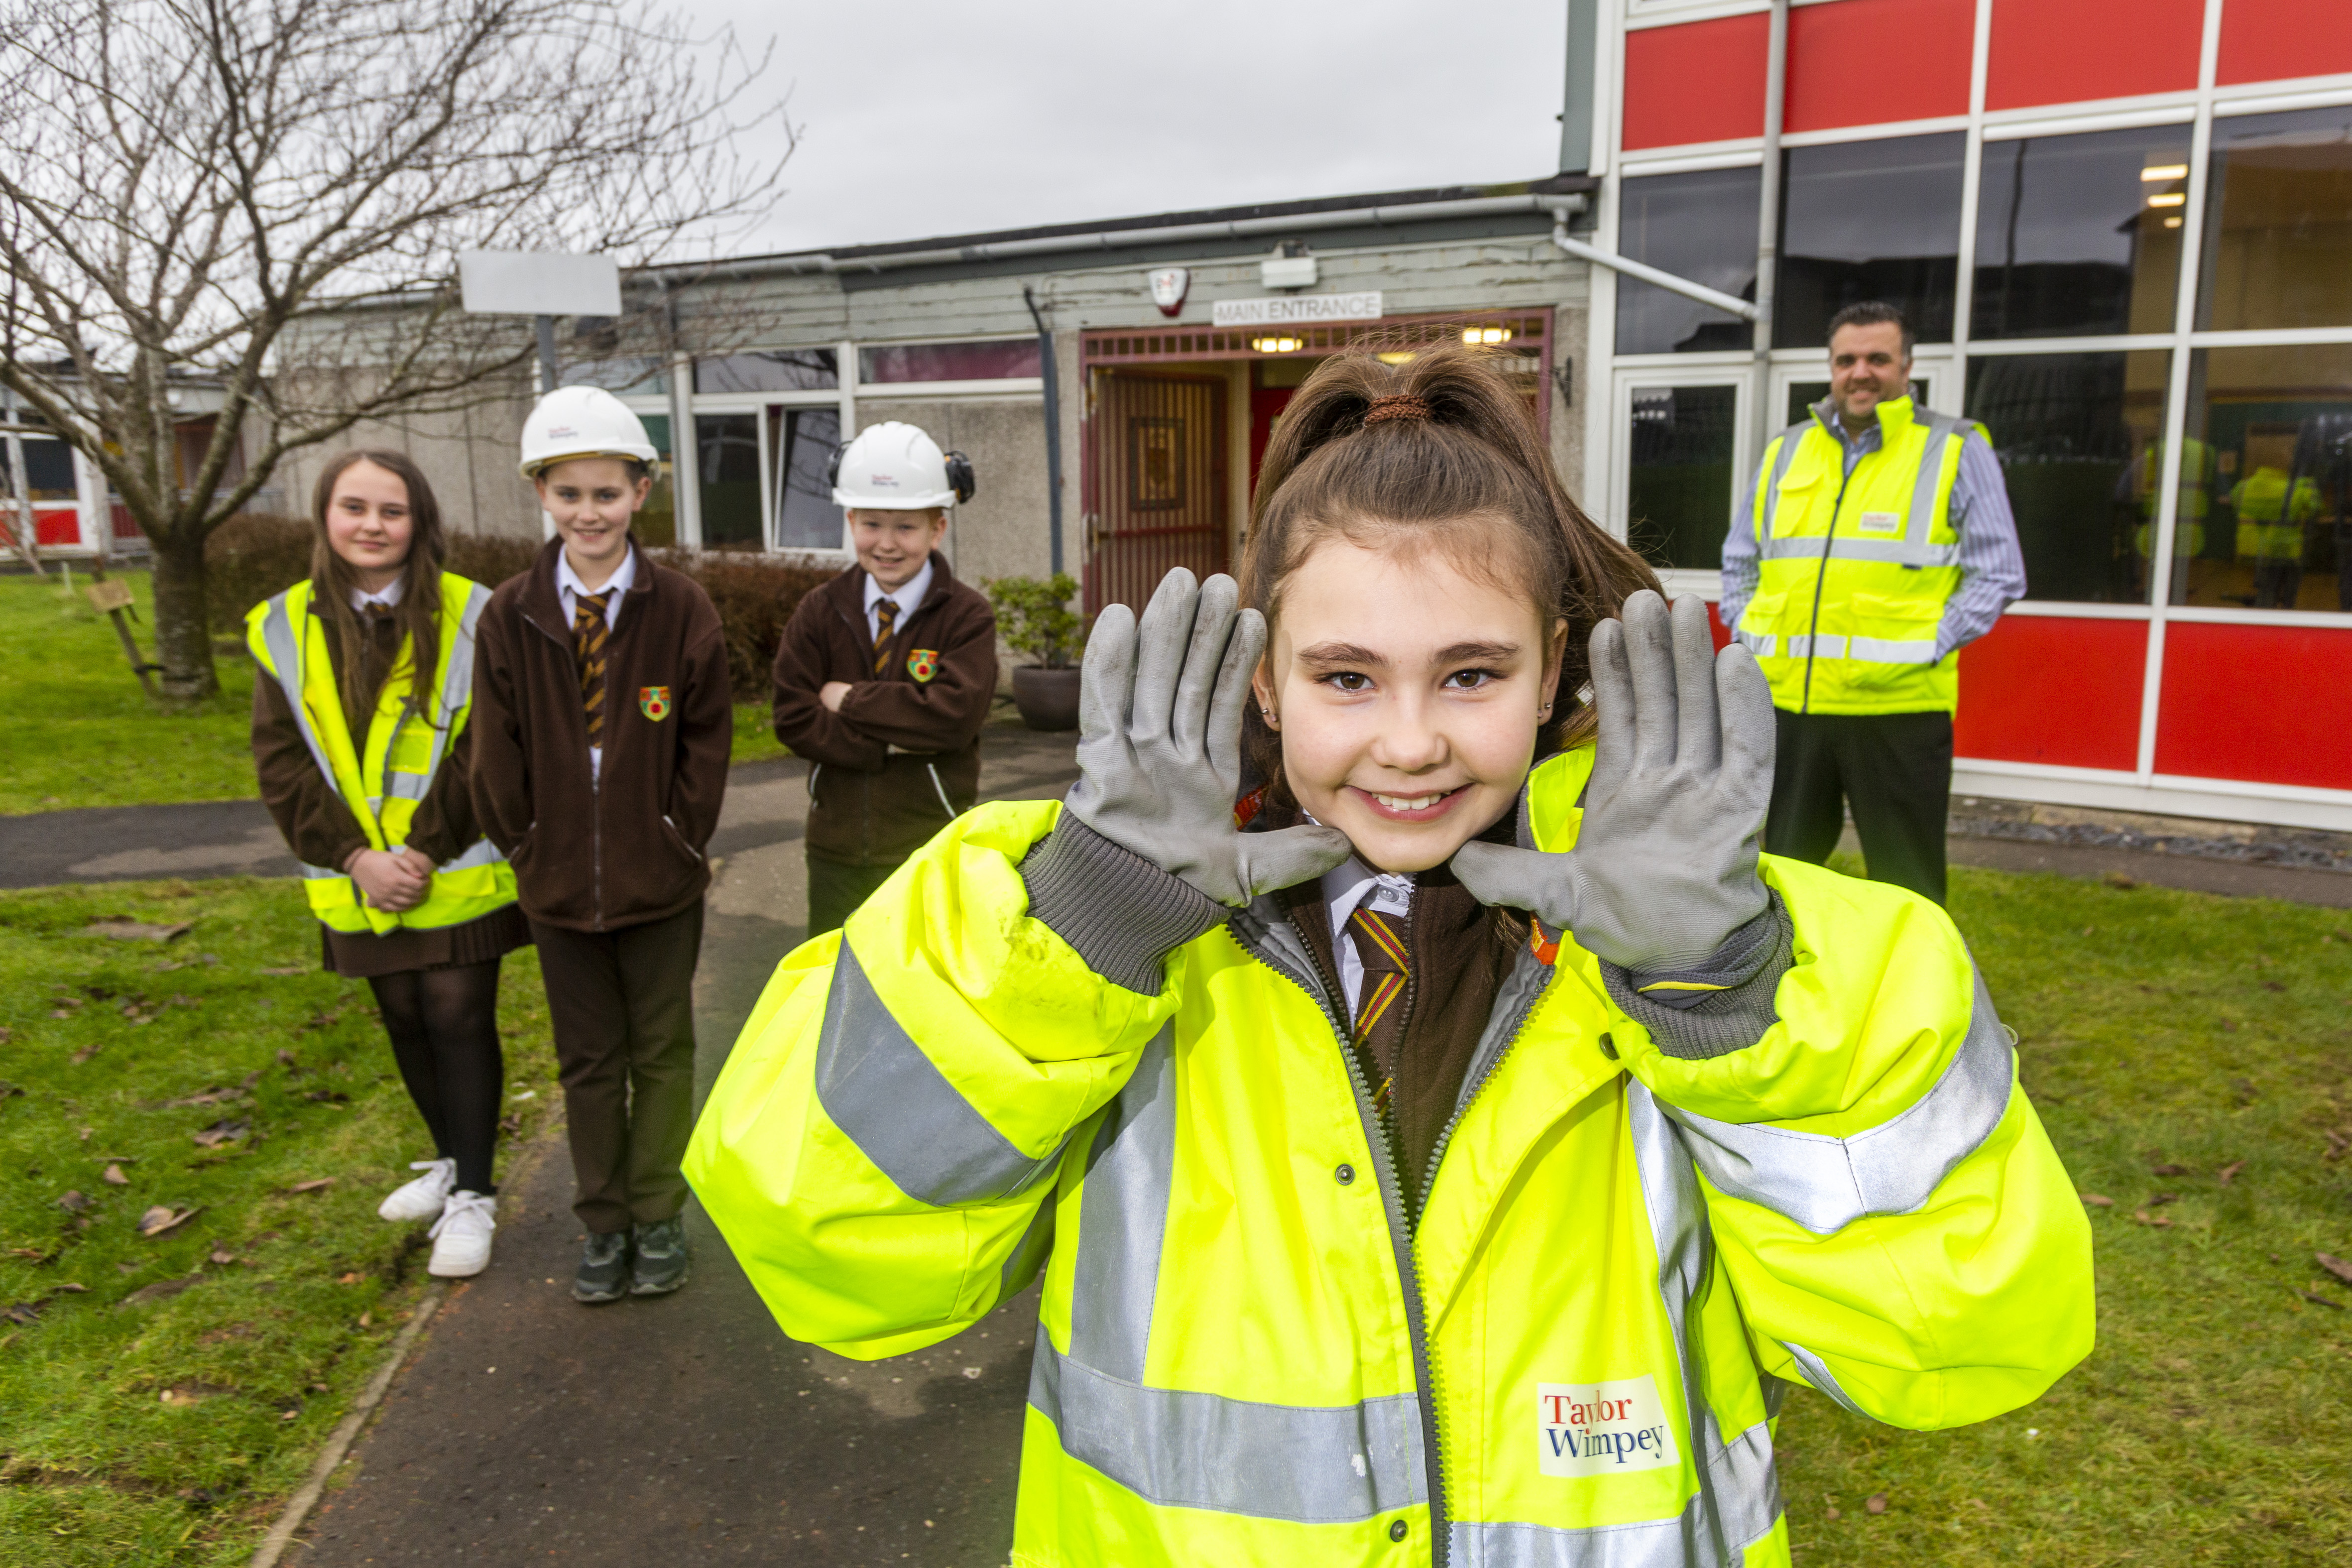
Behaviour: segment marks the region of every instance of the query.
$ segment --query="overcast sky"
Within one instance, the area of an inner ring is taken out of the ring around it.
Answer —
[[[1221,205],[1547,176],[1557,165],[1566,0],[1197,0],[1181,5],[1032,0],[1012,5],[929,0],[684,0],[696,19],[733,26],[747,46],[776,37],[775,86],[792,85],[792,118],[805,132],[782,177],[787,191],[768,223],[729,247],[737,253],[857,244]]]

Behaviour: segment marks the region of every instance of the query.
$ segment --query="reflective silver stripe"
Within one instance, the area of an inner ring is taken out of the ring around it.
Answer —
[[[1948,444],[1956,437],[1964,440],[1968,430],[1975,427],[1974,423],[1929,411],[1919,411],[1918,421],[1927,426],[1927,434],[1916,476],[1905,541],[1914,547],[1926,547],[1931,529],[1943,461]]]
[[[1781,1508],[1768,1426],[1760,1422],[1717,1451],[1702,1489],[1676,1517],[1646,1522],[1570,1529],[1519,1523],[1453,1523],[1448,1563],[1459,1568],[1740,1568],[1748,1547],[1770,1531]]]
[[[478,839],[465,852],[436,868],[436,874],[470,869],[503,862],[507,858],[488,838]]]
[[[1864,539],[1843,534],[1827,541],[1821,534],[1773,538],[1759,547],[1760,559],[1797,559],[1818,563],[1822,557],[1825,542],[1832,561],[1875,563],[1920,567],[1950,566],[1959,563],[1959,545],[1916,543],[1902,540]]]
[[[340,792],[331,761],[314,730],[304,700],[301,641],[292,627],[289,607],[289,589],[270,599],[263,622],[264,641],[276,677],[302,736],[331,791]]]
[[[2013,1051],[1979,973],[1969,1033],[1937,1082],[1912,1106],[1878,1126],[1843,1139],[1762,1125],[1727,1123],[1670,1106],[1664,1109],[1683,1130],[1693,1159],[1712,1183],[1727,1194],[1768,1208],[1815,1234],[1827,1236],[1866,1215],[1911,1213],[1926,1204],[1945,1177],[1989,1138],[2010,1105],[2013,1084]]]
[[[1734,639],[1759,658],[1773,657],[1780,639],[1775,636],[1750,632],[1742,627],[1735,627],[1733,633]]]
[[[1847,639],[1847,657],[1853,659],[1889,664],[1927,665],[1937,662],[1937,642],[1933,639],[1913,640],[1883,639],[1854,637]]]
[[[1793,1342],[1783,1340],[1780,1343],[1790,1353],[1810,1385],[1852,1413],[1869,1418],[1868,1415],[1844,1392],[1835,1377],[1817,1354]]]
[[[1289,1406],[1233,1399],[1202,1393],[1150,1388],[1104,1374],[1053,1350],[1049,1336],[1040,1332],[1033,1363],[1029,1401],[1055,1426],[1065,1453],[1153,1504],[1311,1523],[1353,1522],[1426,1502],[1417,1396],[1407,1394],[1331,1407]]]
[[[421,801],[427,795],[431,781],[429,774],[397,772],[390,773],[387,780],[389,795],[394,798]],[[380,802],[381,797],[372,797],[372,805]]]
[[[1175,1084],[1171,1023],[1156,1035],[1101,1122],[1089,1152],[1082,1193],[1070,1310],[1069,1355],[1110,1378],[1139,1384],[1143,1376],[1173,1176],[1175,1132]]]
[[[1789,657],[1798,658],[1815,657],[1830,658],[1845,657],[1846,638],[1841,636],[1823,634],[1795,634],[1785,638]]]
[[[347,874],[340,870],[299,862],[301,876],[306,879],[345,879]]]
[[[429,753],[422,774],[394,774],[390,768],[391,747],[386,750],[387,793],[398,798],[420,799],[444,759],[457,729],[457,714],[469,704],[476,651],[476,634],[479,618],[491,595],[478,584],[469,585],[466,605],[459,611],[457,633],[451,644],[447,658],[440,673],[436,711],[429,728]],[[417,778],[413,795],[403,784],[404,778]],[[412,694],[411,712],[419,711]]]
[[[828,1117],[907,1196],[938,1206],[997,1200],[1015,1194],[1057,1163],[1060,1148],[1036,1158],[1025,1155],[993,1128],[947,1079],[890,1014],[872,987],[851,945],[843,942],[833,974],[814,1073],[816,1094]]]
[[[1811,426],[1811,421],[1790,426],[1782,432],[1770,470],[1763,484],[1761,516],[1757,524],[1759,542],[1769,542],[1777,513],[1779,489],[1806,433]]]

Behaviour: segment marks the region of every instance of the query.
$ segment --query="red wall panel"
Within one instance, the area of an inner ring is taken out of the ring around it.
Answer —
[[[2352,788],[2352,629],[2176,622],[2168,627],[2155,764],[2160,773],[2329,788]]]
[[[1995,0],[1990,44],[1987,109],[1997,110],[2192,89],[2197,85],[2204,0]]]
[[[2342,0],[2229,0],[2222,12],[2217,76],[2223,84],[2260,81],[2352,71],[2352,17]]]
[[[1759,136],[1762,133],[1769,17],[1761,12],[1675,26],[1631,31],[1625,37],[1624,89],[1622,146],[1632,149]]]
[[[47,546],[68,546],[80,543],[79,510],[72,506],[52,509],[37,506],[35,512],[36,538],[38,544]]]
[[[2128,771],[2136,766],[2147,625],[2139,621],[2011,615],[1961,654],[1960,703],[1955,721],[1955,752],[1958,757]]]
[[[1801,132],[1967,113],[1975,10],[1973,0],[1845,0],[1835,5],[1791,9],[1784,130]],[[1889,77],[1888,61],[1903,61],[1899,74]]]

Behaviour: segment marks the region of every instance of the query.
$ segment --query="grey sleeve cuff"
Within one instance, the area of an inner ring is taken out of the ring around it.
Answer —
[[[1029,913],[1060,936],[1103,978],[1143,995],[1157,995],[1164,984],[1164,959],[1178,947],[1223,922],[1233,912],[1184,882],[1096,832],[1066,809],[1054,831],[1029,850],[1018,866],[1029,896]]]
[[[1779,1018],[1775,1003],[1778,984],[1793,962],[1793,930],[1779,893],[1770,891],[1768,909],[1738,931],[1702,964],[1685,970],[1635,973],[1602,962],[1600,969],[1612,1000],[1633,1020],[1645,1027],[1663,1054],[1682,1060],[1707,1060],[1752,1047]]]

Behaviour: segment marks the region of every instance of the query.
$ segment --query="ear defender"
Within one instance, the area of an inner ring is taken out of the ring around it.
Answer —
[[[970,501],[976,493],[976,479],[971,463],[965,454],[950,450],[944,453],[947,479],[959,504]]]

